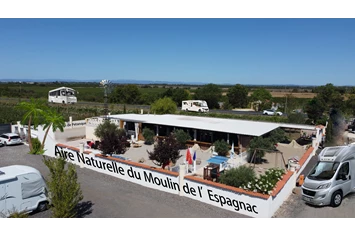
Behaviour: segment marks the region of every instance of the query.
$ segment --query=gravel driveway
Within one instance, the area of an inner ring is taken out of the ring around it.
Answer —
[[[246,216],[197,201],[184,197],[163,192],[148,188],[129,182],[120,179],[83,168],[77,166],[78,178],[84,195],[84,199],[80,206],[82,217],[105,218],[181,218],[185,217],[190,218],[232,218],[239,217],[246,218]],[[0,167],[14,164],[31,166],[39,170],[45,178],[49,173],[46,166],[42,163],[42,157],[27,154],[29,150],[28,146],[24,145],[0,147]],[[35,218],[44,217],[50,217],[50,211],[46,211],[30,215]]]

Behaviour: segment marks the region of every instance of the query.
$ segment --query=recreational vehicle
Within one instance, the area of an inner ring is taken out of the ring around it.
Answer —
[[[209,110],[208,106],[206,101],[202,100],[184,100],[186,101],[182,101],[182,111],[186,111],[203,112],[208,112]]]
[[[46,185],[44,179],[38,170],[28,166],[16,165],[12,165],[14,166],[0,167],[0,217],[6,217],[10,216],[13,212],[24,212],[28,213],[35,210],[42,211],[46,209],[49,202]]]
[[[77,99],[76,95],[77,93],[74,89],[66,87],[59,87],[61,88],[54,89],[49,91],[48,96],[48,102],[53,103],[72,104],[77,103]]]
[[[340,205],[343,199],[343,197],[352,192],[355,191],[355,145],[352,145],[346,146],[325,147],[318,156],[318,160],[317,163],[306,177],[302,187],[302,199],[308,203],[319,206],[329,205],[336,207]]]

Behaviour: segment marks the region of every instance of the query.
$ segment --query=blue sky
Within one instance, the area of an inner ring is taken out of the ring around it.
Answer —
[[[338,85],[355,85],[355,19],[0,19],[0,79],[74,79],[97,80],[105,79],[114,80],[124,79],[157,81],[214,83],[219,84],[280,84],[323,85],[327,83]]]

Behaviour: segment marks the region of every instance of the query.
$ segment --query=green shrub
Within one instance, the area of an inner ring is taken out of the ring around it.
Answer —
[[[29,154],[33,154],[37,155],[44,154],[44,150],[41,147],[42,145],[39,139],[37,138],[31,138],[33,150],[29,152]]]
[[[145,140],[145,144],[149,144],[149,145],[153,143],[154,141],[154,131],[148,128],[144,128],[142,132],[142,134]]]
[[[255,172],[252,167],[244,166],[238,166],[240,167],[229,169],[231,170],[226,171],[220,176],[219,181],[221,183],[231,186],[242,188],[255,179]]]
[[[219,141],[214,142],[215,150],[218,154],[218,155],[225,156],[226,156],[229,151],[229,145],[226,141],[222,140],[217,140]]]
[[[76,169],[74,164],[68,163],[66,162],[65,158],[61,157],[57,158],[48,158],[44,157],[43,162],[48,168],[50,172],[49,180],[47,181],[47,185],[52,206],[51,210],[52,212],[52,217],[57,218],[68,218],[77,216],[78,212],[77,206],[83,198],[82,192],[78,180]]]
[[[8,217],[11,218],[28,218],[29,214],[25,212],[14,212]]]
[[[174,132],[176,139],[179,143],[181,148],[185,148],[186,141],[191,140],[191,136],[186,132],[181,129],[176,129]]]
[[[21,212],[17,211],[15,207],[13,207],[12,210],[7,212],[7,214],[2,212],[0,212],[0,218],[7,218],[5,217],[12,218],[26,218],[30,215],[27,212],[23,211]]]
[[[245,189],[255,192],[271,195],[278,181],[282,179],[283,175],[285,174],[285,170],[277,168],[272,168],[268,170],[267,170],[264,175],[260,175],[260,177],[256,179],[253,180],[243,187]]]
[[[99,138],[102,139],[104,136],[106,134],[113,131],[118,134],[122,134],[123,133],[122,129],[121,132],[119,128],[116,124],[110,122],[112,121],[108,120],[104,120],[104,122],[98,125],[94,132],[94,135]]]

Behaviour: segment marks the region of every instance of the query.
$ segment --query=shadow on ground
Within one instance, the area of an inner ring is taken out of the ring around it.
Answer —
[[[86,216],[87,215],[91,214],[93,210],[92,208],[94,204],[90,201],[84,201],[86,202],[82,202],[78,204],[76,208],[77,210],[77,215],[76,217],[78,218],[82,218]]]

